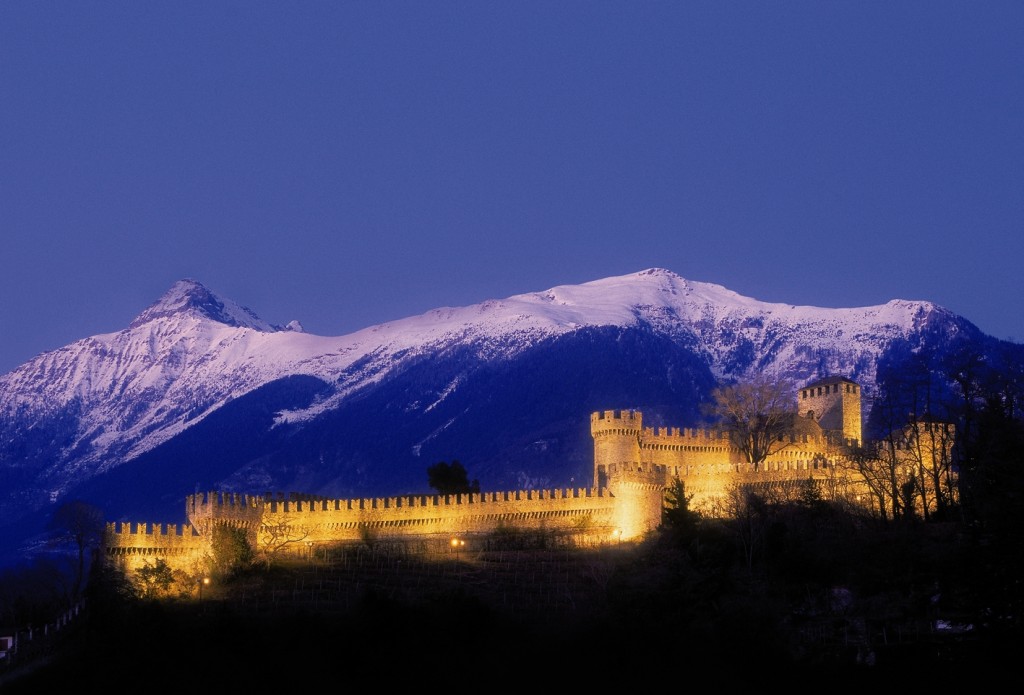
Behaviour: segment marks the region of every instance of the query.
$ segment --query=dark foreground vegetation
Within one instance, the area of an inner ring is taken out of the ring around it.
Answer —
[[[236,569],[189,598],[142,598],[126,578],[98,566],[87,584],[83,614],[48,652],[27,663],[0,671],[0,693],[36,693],[101,688],[163,692],[214,685],[246,693],[333,683],[334,688],[376,685],[387,688],[432,686],[453,691],[596,686],[650,687],[712,678],[730,688],[770,684],[827,687],[824,677],[842,684],[938,686],[967,680],[978,686],[1016,673],[1020,631],[1020,535],[973,531],[960,523],[876,523],[812,498],[780,504],[751,497],[755,513],[744,521],[703,520],[683,509],[667,516],[664,529],[641,544],[574,550],[543,534],[523,534],[456,552],[412,553],[407,546],[373,543],[322,552],[315,557]]]
[[[892,476],[886,503],[869,514],[825,498],[815,485],[735,491],[729,514],[711,520],[692,512],[683,487],[668,489],[662,527],[641,543],[578,548],[547,532],[507,532],[438,553],[372,540],[289,559],[255,554],[238,534],[213,532],[212,584],[197,585],[157,566],[125,577],[95,561],[86,580],[87,553],[100,547],[94,532],[104,516],[82,504],[62,507],[54,527],[73,552],[0,575],[0,626],[45,625],[74,606],[82,611],[59,632],[0,660],[0,693],[120,692],[181,693],[216,687],[223,692],[339,692],[346,688],[456,692],[549,692],[558,689],[705,690],[740,692],[877,689],[918,693],[1013,685],[1018,680],[1024,588],[1024,377],[1008,368],[1002,380],[973,378],[979,367],[968,359],[952,375],[961,392],[959,407],[949,406],[943,421],[956,421],[955,488],[918,515],[914,496],[926,488]],[[933,391],[924,377],[882,403],[906,405]],[[465,470],[452,466],[435,469],[440,487]],[[923,400],[933,415],[937,401]]]

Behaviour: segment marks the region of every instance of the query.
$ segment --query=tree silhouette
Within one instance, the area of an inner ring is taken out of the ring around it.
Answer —
[[[768,457],[790,445],[786,435],[791,431],[796,414],[795,391],[790,382],[760,375],[751,381],[721,387],[712,392],[713,400],[706,408],[707,414],[728,429],[730,442],[742,452],[755,469]]]
[[[467,472],[458,460],[453,460],[451,464],[441,461],[427,468],[428,484],[441,494],[454,494],[477,493],[481,490],[477,480],[469,481]]]
[[[73,598],[77,599],[80,594],[86,571],[86,559],[90,552],[98,548],[103,539],[105,524],[102,510],[86,502],[79,500],[70,500],[62,504],[55,510],[48,527],[52,533],[51,543],[56,546],[71,544],[77,553],[77,567],[73,590]]]
[[[699,514],[689,507],[693,495],[686,492],[684,483],[677,475],[665,490],[662,514],[662,522],[665,527],[684,535],[691,533],[696,527]]]

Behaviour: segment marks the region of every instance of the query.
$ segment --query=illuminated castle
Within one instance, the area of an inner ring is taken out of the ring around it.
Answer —
[[[635,411],[606,411],[591,414],[591,432],[595,442],[594,473],[596,487],[622,491],[623,483],[643,477],[665,488],[676,477],[684,483],[691,508],[713,514],[720,511],[730,487],[834,477],[836,463],[860,443],[861,431],[860,386],[849,379],[834,377],[817,381],[800,389],[798,393],[798,413],[785,441],[774,447],[767,459],[756,466],[748,462],[743,451],[734,445],[727,430],[716,429],[646,428],[642,425],[642,413]]]
[[[591,414],[591,432],[594,444],[593,481],[591,487],[456,494],[423,494],[376,498],[340,499],[284,494],[258,496],[213,492],[187,496],[185,503],[187,525],[108,523],[105,543],[107,559],[123,569],[132,570],[161,558],[171,567],[199,576],[201,562],[210,553],[212,530],[219,523],[244,530],[254,550],[295,555],[341,544],[376,541],[402,541],[430,549],[453,542],[480,544],[490,535],[503,530],[542,531],[576,546],[639,538],[660,526],[666,489],[677,479],[683,482],[692,509],[715,514],[733,487],[835,478],[838,463],[861,441],[861,388],[846,378],[826,378],[798,390],[798,413],[785,445],[755,467],[730,440],[728,431],[718,430],[643,427],[640,411],[610,410]]]

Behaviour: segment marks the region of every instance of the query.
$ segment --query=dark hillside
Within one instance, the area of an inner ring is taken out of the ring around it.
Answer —
[[[770,675],[798,688],[838,677],[845,686],[937,685],[951,673],[970,674],[976,685],[1004,678],[1014,662],[1020,631],[1013,611],[1017,594],[999,595],[992,583],[1003,550],[966,538],[955,525],[919,525],[873,528],[819,506],[812,508],[772,507],[762,544],[751,565],[732,523],[707,522],[664,532],[645,543],[588,550],[552,547],[543,536],[495,538],[489,546],[452,552],[412,552],[407,546],[362,545],[320,554],[309,560],[244,571],[210,586],[201,599],[139,600],[116,596],[110,574],[93,579],[88,615],[71,639],[37,669],[1,682],[5,695],[103,687],[119,682],[150,682],[150,692],[179,692],[197,683],[260,692],[306,683],[379,682],[398,689],[439,681],[456,693],[503,687],[509,678],[551,687],[628,685],[645,672],[660,683],[666,671],[713,673],[737,687],[755,687]]]

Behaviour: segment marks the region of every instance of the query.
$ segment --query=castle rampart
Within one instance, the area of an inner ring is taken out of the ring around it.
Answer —
[[[208,545],[208,541],[189,524],[179,527],[173,524],[166,525],[156,524],[117,522],[108,522],[106,526],[105,539],[105,549],[108,560],[120,566],[134,569],[161,559],[173,568],[188,571]]]
[[[692,508],[706,512],[718,508],[732,486],[792,480],[823,479],[834,476],[834,464],[860,439],[860,386],[846,378],[828,378],[798,390],[799,413],[792,432],[778,443],[773,452],[755,467],[731,440],[729,431],[715,428],[644,427],[642,413],[634,410],[608,410],[591,413],[591,431],[594,443],[594,475],[598,484],[608,486],[621,496],[622,478],[626,471],[660,471],[663,486],[669,486],[676,477],[684,483]]]
[[[338,499],[278,493],[261,496],[208,492],[187,496],[185,505],[190,524],[185,526],[190,535],[182,536],[148,530],[147,525],[108,524],[106,545],[108,558],[125,570],[133,570],[161,558],[173,569],[191,571],[204,554],[209,554],[213,525],[224,524],[243,529],[255,549],[288,548],[295,552],[309,552],[312,548],[350,542],[436,539],[446,543],[450,537],[474,538],[505,528],[572,533],[578,543],[592,544],[620,537],[633,537],[638,532],[621,528],[620,502],[610,490],[595,488],[558,488],[441,495],[430,494],[348,499]]]
[[[525,529],[563,526],[563,520],[570,519],[578,527],[584,525],[597,529],[610,526],[614,499],[607,490],[580,489],[531,490],[449,495],[413,495],[397,497],[306,501],[275,500],[264,507],[260,529],[301,529],[304,539],[316,544],[343,540],[357,540],[369,533],[388,539],[417,535],[484,534],[506,525]]]
[[[644,427],[642,413],[635,410],[607,410],[591,413],[590,422],[594,448],[593,483],[591,487],[500,491],[458,494],[426,494],[346,499],[282,492],[255,495],[210,491],[185,497],[186,525],[107,524],[106,557],[126,571],[162,559],[174,569],[195,573],[211,550],[212,529],[221,523],[244,531],[254,549],[304,553],[330,545],[378,540],[446,543],[449,538],[473,539],[504,529],[542,530],[571,536],[580,545],[638,538],[660,526],[666,490],[677,479],[683,482],[692,509],[715,513],[734,486],[760,486],[836,479],[836,466],[860,440],[860,387],[848,379],[826,379],[804,388],[799,395],[800,419],[783,445],[757,466],[750,463],[725,430],[669,427]],[[895,444],[901,451],[949,446],[949,429],[926,423]]]

